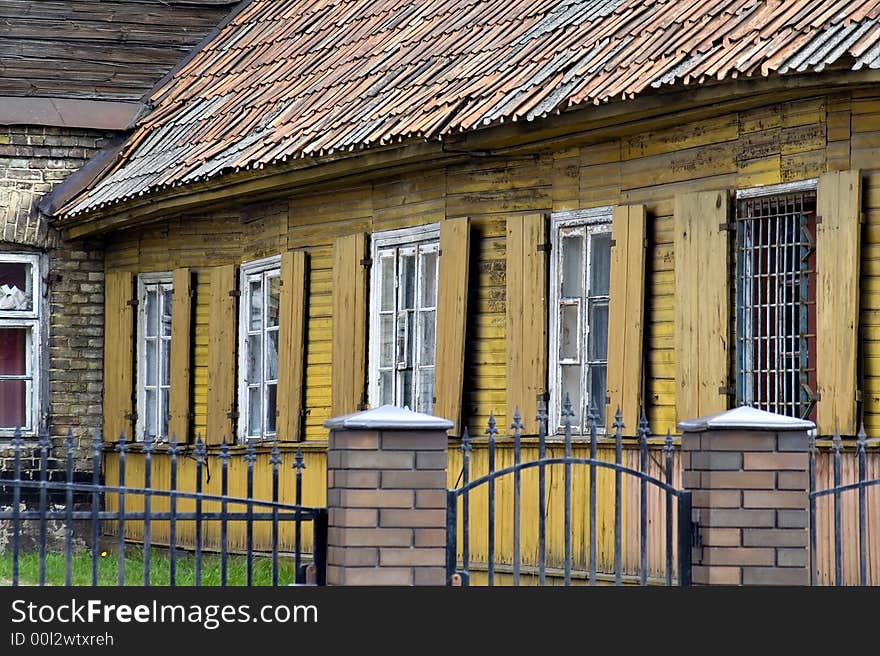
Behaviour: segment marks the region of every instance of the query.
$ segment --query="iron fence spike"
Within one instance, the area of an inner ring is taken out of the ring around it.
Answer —
[[[294,461],[293,468],[299,471],[305,468],[304,459],[303,453],[301,447],[298,447],[296,452]]]
[[[270,459],[270,464],[277,467],[281,462],[280,452],[278,444],[277,437],[273,442]]]
[[[488,424],[487,428],[485,432],[489,437],[490,440],[494,439],[494,436],[498,434],[497,426],[495,418],[494,413],[490,411],[490,415],[488,420]]]
[[[622,410],[619,404],[616,409],[614,421],[612,425],[613,428],[622,430],[625,426],[623,422],[623,417]]]
[[[519,405],[515,406],[515,411],[513,417],[513,424],[512,422],[511,427],[514,431],[521,430],[523,427],[521,414],[518,406]]]
[[[462,452],[471,451],[472,449],[470,442],[469,433],[468,427],[466,425],[463,430],[460,449]]]
[[[673,445],[673,440],[670,429],[667,428],[667,432],[664,443],[664,451],[671,452],[674,450]]]

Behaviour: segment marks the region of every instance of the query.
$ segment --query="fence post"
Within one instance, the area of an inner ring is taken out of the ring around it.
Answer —
[[[372,410],[331,419],[324,424],[330,430],[327,457],[327,494],[329,517],[327,544],[327,585],[445,585],[446,567],[447,441],[446,430],[452,426],[451,421],[390,406],[383,406]]]
[[[809,585],[808,509],[809,505],[808,476],[808,431],[816,427],[814,423],[746,407],[741,407],[724,413],[681,422],[683,485],[692,491],[693,518],[696,523],[692,575],[694,584],[723,585]]]

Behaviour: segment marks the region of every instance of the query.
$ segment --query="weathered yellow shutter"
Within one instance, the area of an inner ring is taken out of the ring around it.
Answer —
[[[338,238],[334,243],[333,266],[333,319],[331,393],[331,415],[337,416],[357,411],[365,401],[366,329],[366,269],[364,265],[366,238],[362,233]]]
[[[506,242],[507,374],[507,414],[511,424],[515,408],[519,407],[525,434],[536,434],[538,430],[536,419],[539,397],[546,393],[547,358],[547,250],[539,247],[547,243],[545,217],[541,214],[529,214],[508,218]]]
[[[304,396],[305,332],[307,317],[306,303],[307,255],[305,251],[288,251],[281,256],[280,337],[279,345],[278,414],[277,434],[279,440],[299,441],[303,439],[301,422]]]
[[[860,257],[861,177],[859,170],[828,172],[819,178],[817,193],[816,265],[816,365],[817,385],[820,398],[817,404],[817,426],[820,434],[831,434],[836,430],[845,435],[854,435],[856,431],[856,403]]]
[[[614,207],[612,233],[613,245],[611,250],[607,386],[606,429],[612,433],[617,407],[621,408],[626,435],[636,435],[642,400],[642,378],[643,346],[645,238],[646,210],[643,205]]]
[[[208,346],[208,374],[207,419],[205,442],[209,444],[220,444],[224,438],[229,442],[234,442],[235,438],[234,406],[235,402],[236,360],[236,278],[236,268],[233,264],[211,268],[210,276],[211,294]]]
[[[174,269],[172,280],[173,286],[170,369],[169,434],[176,435],[178,442],[186,442],[189,438],[191,409],[191,377],[192,287],[191,272],[189,268]]]
[[[440,226],[440,248],[435,369],[434,407],[433,414],[451,420],[455,425],[447,432],[451,435],[460,435],[462,422],[462,405],[466,327],[466,315],[468,291],[470,222],[468,216],[444,221]]]
[[[133,433],[133,394],[134,390],[133,367],[133,346],[134,308],[132,302],[134,298],[133,273],[127,271],[106,272],[105,279],[104,377],[103,406],[103,440],[115,442],[122,431],[131,439]]]
[[[676,414],[679,421],[726,410],[728,406],[728,367],[731,329],[730,316],[728,235],[729,219],[728,191],[713,191],[678,195],[675,199],[675,236],[674,247],[675,269],[675,316]]]

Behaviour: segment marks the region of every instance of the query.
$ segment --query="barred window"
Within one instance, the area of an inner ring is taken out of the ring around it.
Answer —
[[[736,316],[737,338],[736,358],[738,403],[794,417],[810,417],[813,412],[815,391],[815,246],[816,196],[814,188],[786,193],[773,193],[771,188],[760,195],[741,194],[737,202],[736,227]]]

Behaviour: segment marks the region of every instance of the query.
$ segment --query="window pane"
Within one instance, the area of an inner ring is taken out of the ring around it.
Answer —
[[[278,348],[279,330],[273,330],[266,333],[267,343],[266,366],[266,376],[267,380],[277,380],[278,376]]]
[[[419,366],[434,365],[434,358],[436,337],[435,333],[436,327],[436,310],[419,312],[420,322],[420,337],[421,341],[419,351]]]
[[[32,302],[31,277],[31,267],[30,263],[12,262],[2,262],[0,266],[0,310],[22,311],[31,310],[33,306]]]
[[[387,404],[394,405],[393,371],[384,371],[380,372],[379,383],[379,392],[380,404],[383,405]]]
[[[27,383],[23,380],[5,380],[0,382],[0,427],[7,428],[27,427],[26,405]]]
[[[380,344],[379,367],[389,367],[393,366],[394,330],[394,319],[393,315],[382,315],[379,320],[380,324]]]
[[[590,308],[589,327],[589,354],[588,356],[591,361],[600,360],[605,360],[607,355],[608,323],[608,305],[605,303],[592,303]]]
[[[145,332],[145,336],[156,336],[158,329],[158,298],[157,291],[155,286],[151,286],[146,292],[145,305],[145,315],[146,319]]]
[[[572,410],[575,414],[572,420],[573,425],[577,426],[580,425],[581,391],[581,365],[563,365],[561,368],[561,388],[559,400],[559,406],[561,411],[567,395],[571,402]]]
[[[266,432],[271,433],[276,433],[276,427],[277,395],[277,385],[273,384],[268,384],[266,388],[267,399],[266,418]]]
[[[421,257],[422,293],[420,307],[434,307],[436,304],[437,292],[437,280],[436,282],[438,251],[422,252]]]
[[[262,417],[261,388],[257,387],[248,388],[248,435],[254,436],[261,435]]]
[[[397,401],[397,406],[407,407],[413,410],[413,374],[412,370],[406,370],[399,373],[400,395]]]
[[[419,396],[416,411],[430,414],[433,406],[434,369],[419,370]]]
[[[162,357],[160,370],[160,385],[169,385],[170,375],[170,346],[171,342],[167,339],[163,339],[161,342]]]
[[[145,340],[144,344],[146,357],[145,358],[145,384],[149,386],[155,386],[157,382],[158,365],[157,360],[158,356],[157,351],[158,346],[155,338]]]
[[[606,367],[603,365],[592,365],[589,370],[590,378],[590,391],[589,402],[591,406],[598,414],[598,427],[604,426],[605,416],[606,386]]]
[[[394,311],[394,292],[395,288],[394,273],[394,260],[393,256],[385,256],[380,258],[380,284],[381,294],[380,309],[384,311]]]
[[[262,288],[260,279],[249,281],[249,330],[260,330],[261,326],[262,306]]]
[[[409,323],[412,312],[403,311],[398,313],[397,317],[396,336],[396,362],[398,368],[404,368],[410,366],[409,358],[411,351],[408,350],[411,342],[409,334]]]
[[[158,400],[157,391],[154,389],[148,389],[145,393],[145,430],[148,434],[153,436],[157,435]]]
[[[0,375],[27,375],[27,352],[28,334],[29,328],[1,328],[0,333]]]
[[[582,283],[584,266],[583,261],[583,237],[579,235],[573,235],[562,238],[562,265],[560,269],[562,276],[562,296],[571,298],[583,296]]]
[[[260,334],[256,335],[248,335],[246,345],[246,381],[249,383],[260,383],[262,380],[262,369],[261,350],[262,342]]]
[[[407,254],[400,257],[400,286],[401,294],[400,309],[411,309],[415,307],[415,254]]]
[[[169,288],[162,291],[162,299],[161,334],[164,336],[171,336],[172,307],[172,292]]]
[[[168,433],[169,409],[169,391],[167,388],[161,390],[161,399],[162,403],[161,410],[161,435],[170,437]],[[186,435],[178,435],[177,438],[179,442],[186,442]]]
[[[591,241],[591,270],[590,291],[590,296],[607,295],[609,291],[610,267],[610,242],[611,236],[609,232],[593,234]]]
[[[559,359],[564,360],[579,361],[579,346],[580,342],[579,315],[580,303],[574,304],[567,304],[560,306]]]
[[[274,275],[267,278],[268,286],[268,299],[267,322],[267,326],[279,326],[280,300],[280,276]]]

